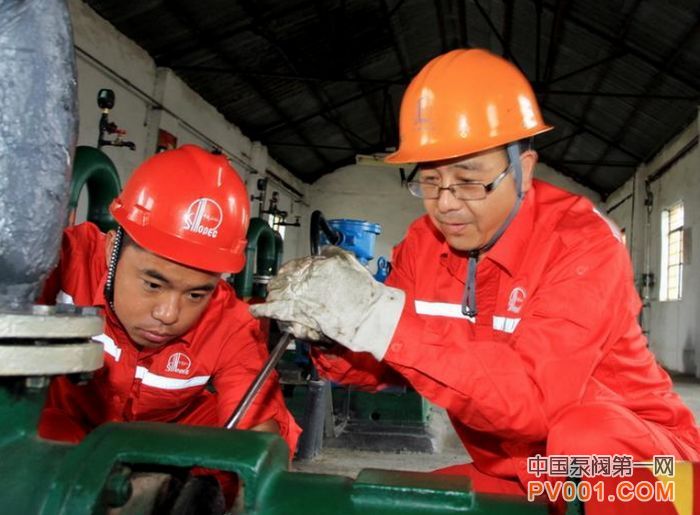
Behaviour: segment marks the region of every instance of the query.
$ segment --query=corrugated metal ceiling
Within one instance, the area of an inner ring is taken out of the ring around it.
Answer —
[[[406,84],[429,59],[454,47],[484,47],[512,58],[533,82],[547,120],[558,128],[536,141],[543,161],[606,196],[631,176],[636,166],[652,157],[669,139],[695,118],[700,92],[700,4],[695,0],[317,0],[313,1],[236,0],[143,0],[132,7],[118,0],[87,0],[89,5],[152,55],[158,65],[171,67],[194,89],[250,137],[267,145],[271,155],[304,181],[311,182],[345,164],[353,162],[356,154],[381,152],[398,144],[396,121],[400,99]]]

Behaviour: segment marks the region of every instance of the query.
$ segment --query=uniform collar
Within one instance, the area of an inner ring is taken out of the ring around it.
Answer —
[[[536,194],[534,184],[527,193],[523,201],[519,211],[509,226],[501,237],[496,243],[484,256],[485,259],[489,259],[502,267],[512,276],[516,273],[519,265],[522,261],[523,255],[527,246],[528,242],[532,236],[532,231],[534,226],[535,210],[535,198]]]
[[[488,259],[503,268],[512,277],[517,271],[518,266],[521,261],[534,226],[535,208],[535,182],[526,195],[517,214],[504,233],[489,251],[484,254],[482,259]],[[448,268],[452,275],[464,282],[465,280],[467,258],[466,253],[458,252],[451,248],[439,232],[438,237],[441,242],[440,249],[441,262]]]

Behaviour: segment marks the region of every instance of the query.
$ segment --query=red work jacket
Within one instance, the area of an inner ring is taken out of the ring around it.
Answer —
[[[321,372],[337,381],[376,389],[400,381],[407,382],[430,401],[446,409],[459,436],[478,469],[490,475],[527,481],[526,458],[544,451],[550,423],[568,407],[605,400],[626,407],[646,421],[664,426],[697,451],[700,442],[693,415],[672,388],[672,383],[649,350],[636,318],[642,305],[634,288],[630,258],[616,228],[598,213],[590,201],[536,180],[514,221],[493,248],[481,257],[477,270],[477,316],[472,320],[462,315],[460,307],[465,285],[467,259],[451,249],[426,216],[412,223],[404,240],[395,249],[388,284],[406,292],[405,308],[382,364],[369,355],[337,350],[333,354],[314,352]]]
[[[66,377],[56,377],[52,382],[40,426],[40,434],[77,442],[88,432],[100,424],[110,421],[150,421],[183,423],[201,425],[224,425],[267,358],[265,338],[258,322],[248,312],[248,305],[237,298],[230,286],[223,281],[219,282],[201,319],[184,335],[160,349],[143,349],[133,343],[110,308],[105,306],[103,291],[106,276],[105,237],[95,225],[86,223],[67,229],[64,234],[59,265],[47,282],[41,300],[49,304],[53,300],[84,306],[99,306],[105,309],[104,333],[95,338],[104,344],[104,365],[86,385],[76,385]],[[280,434],[294,451],[300,430],[285,405],[277,381],[277,375],[273,374],[250,408],[240,425],[244,430],[274,418],[280,428]],[[215,386],[215,396],[205,389],[209,381]]]

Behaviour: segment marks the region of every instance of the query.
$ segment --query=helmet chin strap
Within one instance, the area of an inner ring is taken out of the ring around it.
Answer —
[[[110,308],[114,311],[114,281],[117,263],[121,252],[124,232],[122,226],[117,227],[115,237],[107,272],[107,277],[104,289],[104,296]]]
[[[479,248],[468,251],[467,279],[461,305],[462,314],[468,317],[475,317],[478,313],[476,302],[476,273],[479,256],[484,252],[488,251],[499,239],[508,227],[519,210],[524,196],[522,189],[522,169],[520,161],[520,149],[518,141],[507,145],[506,149],[510,164],[513,168],[516,187],[516,200],[508,215],[503,223],[489,240],[488,242]]]

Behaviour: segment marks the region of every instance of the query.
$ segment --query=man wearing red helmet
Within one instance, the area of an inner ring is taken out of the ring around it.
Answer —
[[[373,281],[368,271],[346,253],[337,250],[287,264],[269,286],[267,303],[250,308],[254,314],[284,321],[299,338],[329,339],[341,344],[331,351],[314,350],[321,373],[340,382],[378,389],[388,384],[407,383],[429,400],[445,409],[474,463],[445,471],[472,476],[475,490],[523,495],[530,480],[539,479],[528,468],[528,458],[540,455],[628,455],[638,461],[666,454],[682,460],[700,460],[700,439],[693,415],[673,390],[669,376],[657,365],[637,322],[640,305],[627,252],[618,232],[587,200],[533,179],[537,155],[529,146],[529,139],[552,128],[544,124],[531,86],[516,67],[485,50],[455,50],[431,60],[410,84],[401,103],[401,147],[386,159],[390,163],[418,163],[417,180],[409,184],[410,193],[423,199],[427,214],[414,222],[394,252],[391,273],[384,285]]]
[[[95,338],[104,344],[105,365],[85,384],[77,384],[67,377],[54,378],[40,424],[40,434],[46,438],[78,442],[91,430],[104,422],[145,420],[196,425],[223,426],[261,368],[267,353],[264,335],[258,323],[220,275],[225,272],[236,273],[243,268],[250,209],[247,192],[241,179],[225,158],[190,145],[151,157],[135,171],[120,195],[109,208],[120,228],[105,235],[89,222],[65,230],[59,265],[47,282],[40,301],[54,301],[104,307],[105,317],[104,333]],[[293,453],[300,430],[284,403],[276,380],[270,379],[238,427],[279,432]],[[206,388],[211,382],[216,394]]]

